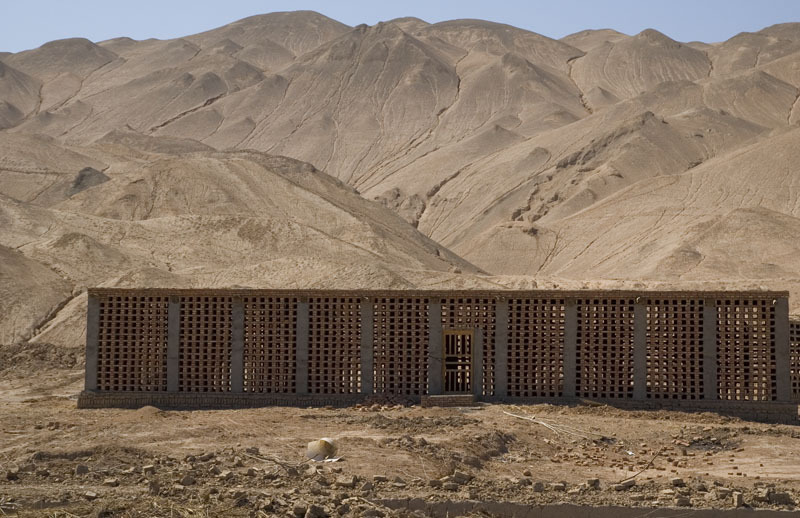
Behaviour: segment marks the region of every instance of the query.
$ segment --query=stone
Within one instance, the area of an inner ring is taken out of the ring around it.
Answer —
[[[155,474],[156,469],[154,465],[146,465],[142,467],[142,473],[146,476],[151,476]]]
[[[116,478],[108,478],[104,479],[103,484],[104,486],[115,487],[119,486],[119,480]]]
[[[472,478],[472,476],[468,474],[459,471],[455,471],[451,477],[452,481],[458,484],[462,485],[468,483]]]
[[[354,476],[341,476],[336,478],[335,484],[337,487],[350,488],[355,488],[357,483],[357,478]]]
[[[737,508],[742,507],[744,504],[743,493],[736,491],[732,493],[732,505]]]
[[[670,478],[670,482],[672,486],[677,487],[683,487],[686,485],[684,480],[683,479],[678,477]]]
[[[527,469],[523,471],[523,476],[529,477],[533,475],[532,474],[531,470]]]
[[[447,491],[457,491],[460,487],[457,483],[453,482],[446,482],[442,484],[442,488]]]
[[[249,447],[245,449],[245,452],[249,454],[255,455],[259,455],[260,453],[259,448],[254,446],[255,447]]]
[[[576,487],[567,491],[567,494],[570,495],[576,495],[581,493],[581,489],[580,487]]]
[[[50,473],[46,468],[41,468],[36,471],[36,475],[42,477],[47,477],[51,474]]]
[[[371,491],[374,489],[374,485],[371,481],[367,481],[363,483],[360,489],[362,491]]]
[[[683,507],[687,507],[691,506],[691,502],[689,498],[684,496],[676,496],[673,501],[676,506]]]
[[[794,505],[795,502],[790,494],[786,492],[780,492],[776,491],[769,494],[769,502],[776,505]]]
[[[442,481],[438,479],[430,479],[428,482],[429,487],[438,488],[442,487]]]
[[[629,479],[620,483],[612,485],[611,488],[616,491],[621,491],[628,490],[636,485],[635,479]]]
[[[83,464],[78,464],[75,468],[75,475],[84,475],[89,473],[89,467]]]
[[[365,511],[361,512],[360,516],[368,518],[382,518],[386,515],[383,512],[377,509],[371,508],[372,509],[363,510]]]
[[[544,484],[541,482],[534,482],[532,486],[532,490],[535,492],[542,492],[546,489],[545,488]]]
[[[730,488],[722,487],[718,487],[716,490],[718,500],[719,499],[723,499],[728,498],[731,494],[732,490]]]
[[[151,495],[157,495],[159,494],[161,490],[161,486],[159,482],[154,480],[149,482],[148,489]]]
[[[388,481],[388,479],[386,476],[380,475],[374,475],[373,478],[373,482],[379,483]]]
[[[640,493],[633,493],[628,496],[630,501],[639,502],[644,500],[644,495]]]
[[[326,518],[330,515],[321,507],[316,505],[309,505],[305,512],[304,518]]]
[[[234,474],[232,471],[228,470],[223,470],[219,473],[218,477],[223,480],[229,480],[233,478]]]
[[[207,462],[211,460],[215,457],[215,454],[211,452],[207,452],[197,457],[196,460],[200,461],[201,462]]]
[[[759,488],[752,497],[752,501],[759,502],[765,503],[770,501],[770,496],[772,492],[772,488],[765,487],[763,488]]]
[[[555,491],[565,491],[566,489],[566,484],[562,482],[558,482],[560,483],[550,483],[549,486],[550,490]]]
[[[180,479],[179,483],[183,486],[187,486],[194,485],[196,482],[195,478],[191,475],[187,474]]]
[[[6,479],[9,481],[15,481],[19,479],[17,470],[10,470],[6,472]]]
[[[246,474],[248,476],[253,477],[257,475],[258,473],[258,472],[255,468],[251,467],[247,469]]]
[[[240,457],[236,456],[232,461],[233,467],[243,467],[244,465],[243,461]]]
[[[307,511],[307,507],[304,505],[295,505],[293,508],[293,513],[296,517],[300,517],[300,518],[304,517]]]
[[[471,467],[477,468],[481,468],[482,466],[481,460],[477,457],[473,456],[465,456],[463,459],[463,463]]]
[[[586,485],[590,488],[596,489],[599,488],[600,483],[599,479],[595,478],[591,478],[586,480]]]
[[[220,467],[216,465],[214,465],[209,469],[209,473],[214,476],[220,475],[222,471]]]
[[[92,501],[98,498],[98,494],[96,492],[92,491],[88,491],[83,494],[83,497],[87,500]]]

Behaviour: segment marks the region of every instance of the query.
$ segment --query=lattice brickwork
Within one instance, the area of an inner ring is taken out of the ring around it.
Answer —
[[[373,302],[374,389],[375,393],[386,393],[416,395],[423,395],[428,393],[428,368],[429,320],[429,298],[377,298]]]
[[[109,391],[166,391],[167,382],[168,297],[127,295],[99,297],[98,390]]]
[[[508,395],[515,397],[557,397],[563,395],[563,368],[565,317],[565,299],[509,299],[508,330]]]
[[[653,399],[703,399],[703,313],[704,304],[702,299],[672,298],[647,299],[646,311],[647,317],[647,397]]]
[[[179,390],[187,392],[226,392],[231,390],[231,352],[232,296],[182,296],[180,300]]]
[[[598,398],[633,398],[634,304],[634,300],[626,298],[593,298],[576,300],[578,321],[576,351],[576,392],[578,396]]]
[[[313,394],[350,394],[359,393],[361,385],[360,370],[360,338],[361,334],[360,311],[360,297],[320,297],[309,299],[309,362],[308,385],[309,392]]]
[[[243,380],[243,388],[245,392],[260,393],[296,393],[296,353],[297,299],[293,297],[254,296],[243,298],[244,309]]]
[[[494,342],[496,322],[495,315],[496,303],[494,298],[460,297],[441,299],[441,313],[443,329],[460,329],[479,328],[483,330],[483,395],[494,395]]]
[[[775,309],[770,300],[762,299],[723,299],[717,301],[718,316],[717,327],[717,357],[719,398],[725,400],[738,400],[763,401],[776,399],[775,330]]]
[[[789,328],[790,346],[790,367],[791,389],[791,397],[793,400],[800,401],[800,321],[792,321]]]

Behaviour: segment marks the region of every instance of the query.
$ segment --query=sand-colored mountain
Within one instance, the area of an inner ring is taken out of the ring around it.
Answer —
[[[453,271],[476,273],[477,269],[424,236],[405,221],[378,203],[365,200],[350,187],[302,162],[255,152],[190,151],[194,144],[177,142],[153,151],[164,140],[116,132],[99,141],[85,153],[108,161],[108,166],[100,166],[104,180],[43,205],[39,196],[28,203],[0,194],[0,221],[3,249],[16,260],[2,265],[0,274],[11,279],[27,268],[33,272],[7,287],[6,304],[27,303],[25,316],[4,312],[0,318],[0,327],[17,339],[33,337],[33,328],[42,326],[56,304],[69,297],[73,287],[100,285],[243,286],[280,287],[327,286],[352,287],[366,286],[403,288],[425,283],[428,276],[441,279],[454,276]],[[43,282],[32,287],[63,293],[61,298],[38,296],[29,299],[33,277],[42,277]],[[68,309],[82,312],[81,306]],[[49,274],[45,277],[34,266]]]
[[[0,285],[4,295],[0,341],[35,339],[67,344],[80,341],[81,287],[89,285],[396,287],[425,286],[763,286],[800,291],[797,242],[800,129],[800,24],[781,24],[718,43],[678,42],[652,29],[630,36],[609,29],[584,31],[556,40],[510,26],[477,20],[458,20],[433,24],[412,17],[352,28],[311,11],[254,16],[210,31],[171,40],[134,40],[123,37],[95,43],[79,38],[51,42],[37,49],[0,56]]]

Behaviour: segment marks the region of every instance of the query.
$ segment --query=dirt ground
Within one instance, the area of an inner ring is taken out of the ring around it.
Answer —
[[[392,499],[421,498],[427,501],[489,501],[540,504],[567,502],[584,505],[619,505],[641,507],[733,508],[737,503],[755,508],[793,509],[800,500],[800,426],[761,424],[708,414],[630,411],[592,405],[570,407],[486,405],[470,408],[374,407],[338,409],[271,408],[217,411],[163,411],[150,407],[134,410],[76,410],[76,397],[83,384],[83,372],[79,351],[4,348],[0,354],[0,470],[0,516],[397,516],[413,514],[390,508]],[[304,457],[307,442],[324,437],[334,438],[341,461],[315,464]],[[533,422],[507,414],[537,418]]]

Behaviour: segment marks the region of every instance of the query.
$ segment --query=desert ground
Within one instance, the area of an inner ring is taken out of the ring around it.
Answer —
[[[377,398],[369,405],[347,408],[272,408],[206,411],[165,411],[150,407],[133,410],[76,410],[76,397],[84,382],[80,350],[54,352],[50,348],[18,348],[4,353],[0,382],[0,508],[6,515],[67,517],[76,516],[446,516],[526,516],[524,509],[567,503],[578,506],[622,506],[630,508],[731,509],[741,507],[793,511],[800,500],[800,427],[757,423],[715,415],[657,411],[626,411],[595,403],[572,406],[535,405],[531,406],[485,405],[463,408],[424,408],[402,401]],[[305,455],[307,442],[332,437],[337,447],[338,462],[310,462]],[[507,505],[488,511],[477,502]]]

